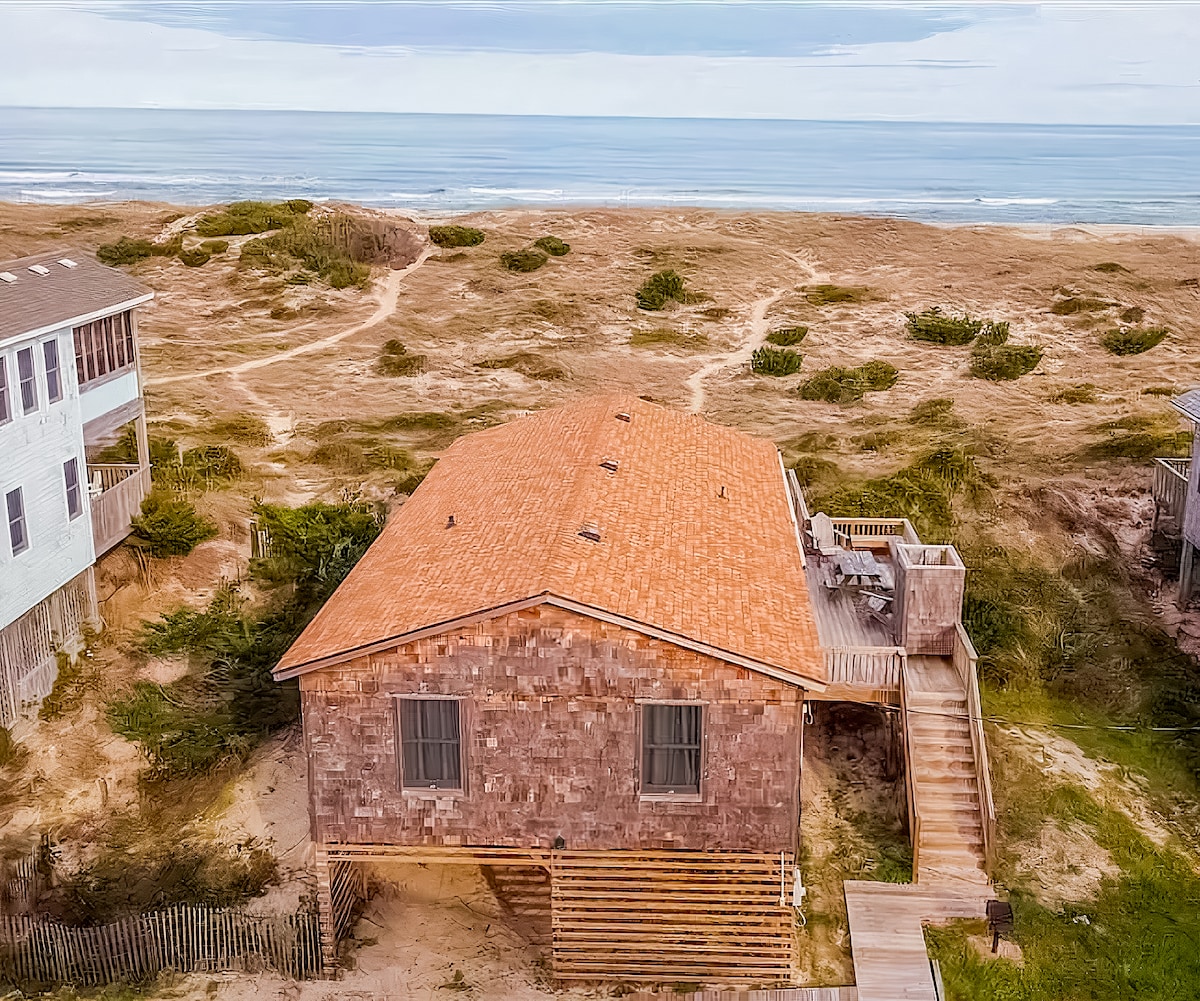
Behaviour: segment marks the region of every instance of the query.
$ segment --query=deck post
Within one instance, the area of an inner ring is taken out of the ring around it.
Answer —
[[[1185,539],[1182,545],[1180,564],[1180,572],[1178,596],[1178,604],[1181,609],[1186,609],[1192,595],[1194,582],[1195,547],[1191,542]]]
[[[332,891],[332,871],[327,850],[319,844],[315,851],[314,865],[317,884],[317,903],[322,972],[325,977],[333,978],[336,964],[336,933]]]

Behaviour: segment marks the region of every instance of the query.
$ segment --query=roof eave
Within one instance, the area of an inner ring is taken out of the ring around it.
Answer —
[[[78,326],[109,315],[134,308],[153,299],[156,295],[152,290],[134,298],[125,300],[81,314],[69,317],[20,333],[0,337],[0,343],[38,337],[48,333],[68,327]]]

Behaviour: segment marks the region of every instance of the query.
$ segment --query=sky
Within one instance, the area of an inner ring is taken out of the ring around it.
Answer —
[[[187,2],[0,0],[0,106],[228,108],[440,113],[1120,124],[1200,124],[1200,3],[970,3],[665,0],[637,3],[614,0],[275,0]]]

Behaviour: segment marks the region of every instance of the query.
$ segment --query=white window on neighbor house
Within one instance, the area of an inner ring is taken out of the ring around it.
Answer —
[[[43,342],[43,348],[48,396],[48,402],[53,403],[61,401],[63,397],[63,387],[57,339],[53,339]]]
[[[23,502],[22,491],[19,487],[6,494],[6,509],[11,551],[14,556],[29,548],[29,541]]]
[[[18,350],[17,358],[18,381],[23,413],[28,414],[36,410],[38,406],[36,377],[35,370],[33,348],[29,347]]]
[[[74,520],[83,512],[78,463],[77,458],[71,458],[64,463],[64,481],[69,519]]]
[[[7,370],[7,358],[0,354],[0,425],[9,422],[12,418],[12,409]]]

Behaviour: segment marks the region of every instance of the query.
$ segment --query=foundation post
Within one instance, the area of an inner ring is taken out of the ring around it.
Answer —
[[[317,880],[317,900],[322,968],[325,977],[332,978],[336,967],[336,932],[333,908],[332,887],[332,873],[327,851],[319,844],[316,848],[314,862]]]
[[[1186,609],[1191,597],[1194,585],[1195,546],[1185,539],[1182,545],[1178,598],[1178,604],[1181,609]]]

